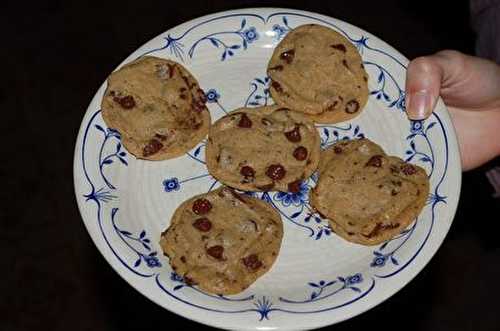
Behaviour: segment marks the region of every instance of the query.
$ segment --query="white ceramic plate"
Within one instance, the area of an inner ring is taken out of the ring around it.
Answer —
[[[222,328],[245,329],[302,329],[320,327],[347,319],[368,310],[394,294],[412,279],[427,263],[443,241],[452,222],[458,201],[461,179],[459,153],[454,131],[444,104],[439,100],[435,114],[423,122],[410,122],[404,113],[404,84],[407,59],[387,44],[369,33],[347,23],[318,14],[294,10],[266,8],[230,11],[202,17],[177,26],[148,42],[128,57],[121,65],[146,54],[172,59],[180,62],[192,72],[206,92],[213,121],[236,107],[261,105],[272,102],[267,89],[266,67],[274,47],[290,29],[308,23],[327,25],[346,36],[359,49],[369,76],[370,97],[365,111],[353,121],[332,125],[318,125],[324,147],[340,139],[368,137],[379,144],[388,152],[424,167],[430,175],[431,189],[427,205],[414,224],[395,238],[380,246],[366,247],[348,243],[331,232],[327,222],[309,211],[308,191],[315,181],[315,177],[308,179],[297,194],[272,192],[255,194],[270,203],[281,212],[284,225],[284,239],[279,257],[271,270],[241,294],[225,297],[209,294],[187,285],[171,269],[158,244],[160,233],[168,227],[171,216],[178,205],[187,198],[210,190],[219,185],[207,172],[204,162],[204,141],[183,157],[167,161],[151,162],[137,160],[124,149],[117,132],[106,127],[101,116],[100,105],[105,83],[99,89],[89,106],[83,120],[76,144],[74,163],[74,177],[76,196],[83,220],[95,244],[114,269],[135,288],[153,301],[169,310],[193,320]]]

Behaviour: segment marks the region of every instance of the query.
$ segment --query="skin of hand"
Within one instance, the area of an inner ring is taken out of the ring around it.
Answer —
[[[441,96],[449,111],[457,134],[461,153],[462,167],[464,171],[475,168],[500,155],[500,66],[491,61],[463,54],[457,51],[445,50],[429,56],[419,57],[411,61],[408,67],[406,81],[406,106],[408,117],[413,120],[421,120],[426,118],[433,112],[438,96]]]

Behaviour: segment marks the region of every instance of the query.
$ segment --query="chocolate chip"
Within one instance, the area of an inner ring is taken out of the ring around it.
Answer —
[[[297,193],[301,190],[300,189],[301,180],[297,180],[288,184],[288,191],[292,193]]]
[[[188,97],[184,94],[180,94],[179,97],[184,100],[188,99],[186,98]]]
[[[406,175],[412,175],[416,173],[417,172],[416,168],[413,165],[409,164],[405,164],[401,166],[401,168],[402,172]]]
[[[274,187],[275,184],[274,183],[270,183],[270,184],[258,186],[255,187],[261,191],[268,192],[266,191],[271,191]]]
[[[224,248],[223,246],[217,245],[215,246],[213,246],[206,249],[207,254],[216,259],[221,260],[223,256]]]
[[[160,134],[156,133],[155,136],[157,138],[161,140],[161,141],[165,141],[167,139],[167,135]]]
[[[363,79],[366,83],[368,79],[366,76],[363,76]]]
[[[300,161],[302,161],[306,159],[308,155],[308,152],[306,148],[302,146],[300,146],[296,148],[293,153],[294,158]]]
[[[258,269],[262,266],[262,262],[259,260],[257,255],[256,254],[252,254],[242,259],[243,264],[249,269],[253,271],[257,270]]]
[[[286,171],[284,167],[280,164],[273,164],[269,166],[266,171],[266,175],[270,178],[274,180],[280,180],[285,177],[286,173]]]
[[[329,46],[331,47],[345,53],[346,52],[346,48],[345,45],[341,44],[334,44]]]
[[[238,127],[245,128],[251,128],[252,126],[252,122],[248,116],[244,113],[242,113],[240,117],[240,119],[238,123]]]
[[[338,105],[338,100],[334,100],[336,101],[332,101],[334,102],[330,104],[326,107],[326,111],[333,111],[335,110],[337,105]]]
[[[334,146],[334,150],[333,148],[335,154],[341,154],[343,150],[342,149],[342,148],[338,146]]]
[[[396,196],[398,193],[398,191],[394,189],[392,189],[391,192],[391,196]]]
[[[185,256],[181,256],[180,260],[182,261],[180,262],[186,263],[186,257]]]
[[[185,87],[181,87],[179,90],[181,93],[188,90],[187,89],[186,87]]]
[[[293,130],[289,131],[284,133],[287,139],[291,142],[300,142],[301,140],[300,127],[297,125],[296,125]]]
[[[193,130],[198,130],[202,125],[202,123],[196,123],[192,126]]]
[[[275,81],[272,81],[271,86],[279,93],[283,93],[283,89],[279,83]]]
[[[252,167],[248,166],[243,166],[240,170],[240,174],[247,178],[253,178],[255,175],[255,171]]]
[[[382,155],[374,155],[369,159],[365,165],[365,166],[369,167],[368,166],[380,168],[382,165]]]
[[[146,157],[150,156],[155,154],[163,148],[163,144],[159,141],[156,139],[152,139],[144,146],[143,151],[143,156]]]
[[[269,70],[282,71],[284,67],[282,66],[284,65],[276,65],[276,66],[269,68]]]
[[[212,224],[208,218],[202,217],[204,218],[200,218],[196,219],[192,225],[198,230],[202,232],[207,232],[211,230]]]
[[[206,214],[212,209],[212,205],[209,200],[202,198],[198,198],[200,199],[195,200],[192,207],[192,211],[196,214],[201,215]]]
[[[169,71],[169,78],[172,78],[174,73],[175,67],[175,65],[171,64],[167,64]]]
[[[349,114],[353,114],[357,112],[358,111],[360,106],[358,101],[353,99],[353,100],[348,101],[345,107],[345,112]]]
[[[294,49],[290,49],[292,50],[288,50],[280,54],[280,59],[284,60],[287,64],[291,64],[293,61],[295,53]]]
[[[382,223],[376,223],[376,225],[368,235],[365,236],[369,238],[370,238],[378,234],[382,228]]]
[[[198,101],[193,101],[191,105],[192,108],[194,112],[200,113],[204,110],[208,110],[207,109],[204,102]]]
[[[376,225],[368,235],[363,235],[368,238],[372,238],[374,236],[379,234],[381,230],[392,229],[398,228],[400,224],[398,223],[392,224],[385,224],[385,225],[379,222]]]
[[[134,96],[127,95],[129,96],[119,97],[117,96],[113,97],[113,101],[114,101],[120,104],[121,107],[125,109],[131,109],[135,107],[136,105],[135,101],[133,97]]]
[[[205,103],[207,100],[205,92],[202,89],[198,88],[198,90],[197,88],[198,98],[201,103]]]
[[[187,276],[184,276],[183,278],[185,283],[187,284],[185,285],[191,286],[196,284],[195,280]]]
[[[346,68],[349,68],[349,66],[346,60],[344,59],[343,58],[342,63]]]

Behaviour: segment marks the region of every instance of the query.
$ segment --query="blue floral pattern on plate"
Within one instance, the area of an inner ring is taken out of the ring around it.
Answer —
[[[371,250],[364,269],[343,276],[315,277],[313,273],[303,284],[303,289],[292,296],[257,290],[236,296],[213,295],[186,283],[182,277],[171,270],[166,259],[160,257],[156,234],[154,229],[131,228],[118,224],[119,216],[126,209],[120,204],[119,178],[112,177],[113,169],[127,169],[129,162],[117,131],[105,127],[100,118],[100,110],[94,108],[84,122],[75,161],[86,184],[79,199],[79,204],[96,214],[95,225],[102,242],[124,271],[138,278],[153,279],[152,284],[169,298],[198,309],[219,314],[249,316],[255,315],[259,324],[271,320],[275,314],[287,314],[294,316],[337,311],[343,307],[354,305],[370,295],[385,278],[389,278],[403,271],[419,254],[426,244],[432,231],[438,210],[437,206],[448,204],[448,197],[441,192],[441,186],[446,177],[448,168],[448,138],[442,119],[435,113],[429,121],[412,121],[406,139],[405,159],[425,167],[434,183],[428,201],[429,219],[417,219],[413,225],[394,238]],[[181,33],[167,33],[163,46],[146,50],[141,54],[170,55],[179,61],[196,61],[198,52],[201,48],[214,50],[219,64],[231,63],[230,59],[240,57],[268,36],[276,42],[295,26],[295,20],[302,19],[331,26],[345,35],[364,54],[376,54],[401,70],[405,65],[390,52],[373,47],[368,36],[348,34],[339,26],[321,17],[297,12],[275,12],[271,10],[265,16],[249,13],[219,15],[194,24]],[[274,192],[246,192],[269,203],[278,210],[290,231],[298,231],[312,246],[336,239],[327,221],[310,208],[307,194],[316,185],[317,173],[301,182],[298,193]],[[219,183],[207,173],[204,160],[205,140],[185,155],[185,162],[191,166],[190,170],[179,174],[166,166],[163,178],[156,183],[160,198],[167,200],[179,197],[191,185],[201,193],[212,189]],[[372,60],[365,60],[364,65],[370,73],[370,100],[395,113],[405,112],[405,98],[404,91],[392,68]],[[341,140],[364,138],[366,133],[363,124],[353,122],[334,125],[317,125],[323,149]],[[257,72],[248,83],[250,89],[247,97],[240,101],[240,106],[258,106],[271,104],[268,86],[270,78]],[[218,86],[212,86],[205,90],[211,114],[225,114],[231,96]],[[417,234],[422,238],[409,254],[400,254],[403,248],[408,246]],[[442,136],[446,143],[439,152],[435,149],[433,136]],[[231,28],[217,29],[217,23],[226,21]],[[423,234],[419,228],[423,221],[428,224]],[[209,33],[201,29],[212,26]],[[95,209],[88,209],[92,203]]]

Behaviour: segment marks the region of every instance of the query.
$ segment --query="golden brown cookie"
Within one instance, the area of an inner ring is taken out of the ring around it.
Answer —
[[[349,120],[359,115],[368,99],[368,88],[367,84],[368,76],[363,66],[361,57],[356,48],[349,40],[334,30],[320,25],[311,24],[298,27],[289,32],[286,36],[276,47],[268,65],[267,73],[271,78],[270,91],[273,98],[278,105],[291,108],[306,113],[315,123],[334,123]]]
[[[279,253],[283,234],[283,226],[279,213],[268,204],[259,199],[239,194],[227,187],[222,187],[209,193],[196,196],[184,202],[178,207],[173,216],[169,227],[161,236],[160,244],[165,254],[169,257],[172,268],[190,284],[196,284],[205,291],[218,294],[235,294],[243,291],[271,268]]]
[[[298,192],[300,181],[307,178],[316,170],[319,161],[320,147],[320,137],[312,122],[300,113],[276,106],[265,106],[265,107],[237,109],[215,122],[210,129],[206,152],[206,163],[210,174],[226,185],[248,191],[266,191],[273,190]]]
[[[102,101],[102,116],[108,126],[120,132],[123,145],[127,150],[138,158],[150,160],[161,160],[173,158],[184,154],[200,142],[207,133],[210,123],[210,115],[205,105],[205,96],[194,77],[181,65],[172,61],[155,57],[145,56],[126,65],[111,74],[108,79],[108,85]]]
[[[386,155],[380,146],[366,139],[339,142],[333,145],[323,152],[319,168],[319,179],[316,186],[310,193],[310,203],[316,210],[329,219],[332,229],[339,235],[349,241],[365,245],[376,245],[391,238],[399,233],[412,223],[425,205],[429,190],[429,181],[425,170],[415,165],[407,163],[399,158]]]

